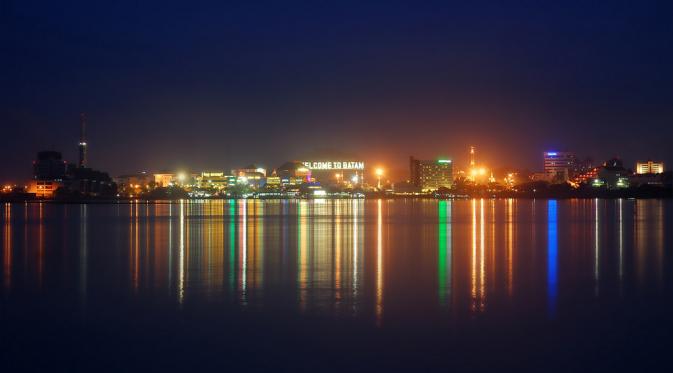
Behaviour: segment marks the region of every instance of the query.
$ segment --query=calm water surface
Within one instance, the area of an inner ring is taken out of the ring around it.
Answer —
[[[388,201],[384,200],[282,201],[239,200],[148,204],[83,205],[3,204],[1,213],[0,342],[3,371],[46,370],[66,371],[283,370],[345,371],[394,370],[493,370],[575,371],[658,370],[670,365],[673,330],[673,204],[671,200],[524,200]]]

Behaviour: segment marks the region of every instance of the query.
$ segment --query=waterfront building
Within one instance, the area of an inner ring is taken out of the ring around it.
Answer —
[[[279,188],[281,185],[281,178],[278,176],[272,175],[274,176],[267,176],[266,179],[266,186],[272,188]]]
[[[236,176],[231,175],[227,175],[223,172],[203,172],[196,178],[196,182],[199,188],[216,189],[220,190],[229,187],[236,185]]]
[[[28,184],[27,192],[33,194],[38,198],[53,198],[56,191],[64,185],[63,182],[67,177],[67,173],[68,167],[67,162],[62,159],[62,153],[55,151],[42,151],[37,153],[37,158],[33,163],[33,178]]]
[[[310,181],[311,172],[305,165],[298,161],[290,161],[286,162],[276,169],[276,174],[280,177],[282,185],[295,185]]]
[[[137,195],[141,193],[150,189],[152,185],[154,180],[153,175],[149,174],[146,172],[142,172],[134,174],[121,175],[115,178],[115,183],[117,184],[118,192],[125,195]]]
[[[603,167],[599,169],[597,178],[593,180],[593,185],[598,187],[603,186],[609,189],[617,189],[629,187],[629,172],[624,168],[621,159],[614,158],[604,163]]]
[[[253,165],[245,166],[247,167],[232,170],[232,174],[237,178],[237,183],[251,186],[257,188],[264,186],[266,181],[266,171],[264,168]]]
[[[33,180],[28,186],[28,191],[39,198],[54,198],[57,191],[64,196],[76,197],[89,196],[113,196],[117,190],[117,186],[107,173],[87,167],[87,147],[85,135],[85,119],[82,114],[82,120],[79,147],[79,160],[77,164],[69,164],[63,160],[60,152],[54,151],[43,151],[38,153],[37,159],[33,163]]]
[[[552,151],[552,152],[543,152],[544,164],[544,173],[547,180],[551,182],[566,182],[571,177],[576,166],[576,157],[574,152],[562,152]]]
[[[31,180],[28,185],[27,192],[34,195],[38,198],[42,198],[47,199],[53,198],[56,191],[63,186],[62,181],[50,180]]]
[[[574,186],[578,186],[581,184],[589,183],[597,179],[600,167],[594,167],[582,172],[577,174],[573,177],[571,182]]]
[[[645,162],[636,162],[636,174],[658,174],[664,172],[664,162],[657,162],[649,160]]]
[[[177,178],[175,173],[169,173],[166,172],[162,173],[157,173],[153,174],[154,180],[155,185],[159,187],[166,187],[173,184],[177,179]]]
[[[55,151],[42,151],[37,153],[37,158],[33,163],[33,180],[62,180],[66,177],[67,162],[62,159],[62,153]]]
[[[442,187],[451,188],[453,184],[453,167],[452,160],[442,159],[434,161],[430,160],[420,160],[410,157],[410,182],[415,186],[421,189],[422,192],[434,191]]]
[[[232,174],[238,176],[255,176],[266,177],[266,169],[253,164],[252,164],[245,167],[238,169],[232,170]]]
[[[69,168],[67,177],[64,181],[64,187],[70,192],[87,196],[111,196],[116,194],[117,189],[116,185],[107,173],[86,167],[76,167],[73,165]]]

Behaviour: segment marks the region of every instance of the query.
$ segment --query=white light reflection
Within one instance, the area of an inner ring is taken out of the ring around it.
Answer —
[[[383,255],[382,248],[383,250],[382,225],[382,200],[379,198],[377,205],[378,209],[377,218],[377,254],[376,277],[376,317],[377,325],[381,326],[383,314]]]

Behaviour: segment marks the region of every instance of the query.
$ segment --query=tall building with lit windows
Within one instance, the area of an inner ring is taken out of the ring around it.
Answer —
[[[451,188],[453,184],[453,165],[452,160],[445,159],[435,160],[420,160],[410,157],[410,182],[417,187],[419,187],[423,192],[434,191],[442,187]]]
[[[576,155],[572,152],[558,152],[554,151],[552,152],[544,152],[544,173],[546,178],[550,181],[567,181],[575,167],[576,161]]]
[[[656,162],[649,160],[645,162],[636,162],[636,174],[658,174],[664,172],[664,162]]]

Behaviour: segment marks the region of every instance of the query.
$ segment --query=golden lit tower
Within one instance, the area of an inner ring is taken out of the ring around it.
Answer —
[[[470,146],[470,168],[474,168],[475,166],[475,148],[474,146]]]
[[[80,125],[81,123],[80,132],[80,138],[78,146],[79,152],[79,167],[86,167],[87,163],[87,154],[86,129],[86,117],[85,113],[80,113]]]

